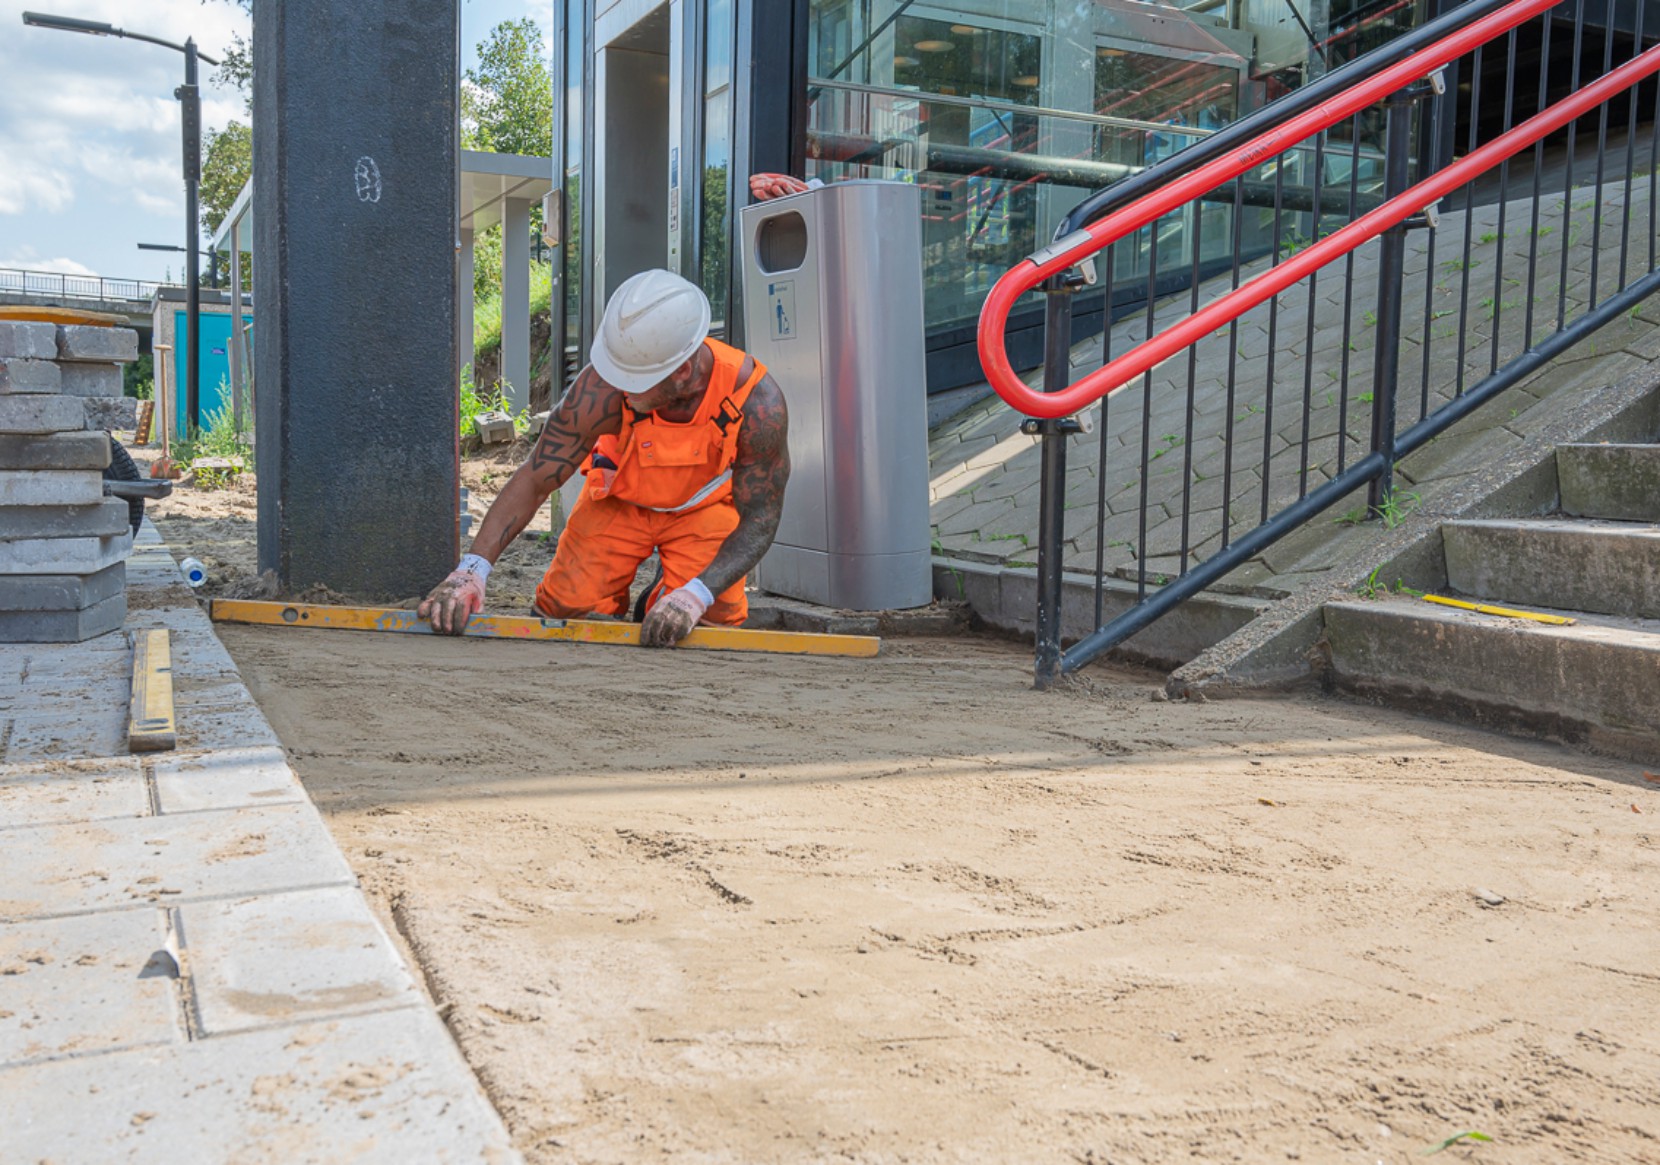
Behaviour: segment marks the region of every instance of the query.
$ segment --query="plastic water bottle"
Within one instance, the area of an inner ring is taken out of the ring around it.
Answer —
[[[193,588],[199,588],[206,582],[207,574],[204,564],[191,556],[181,562],[180,567],[188,585]]]

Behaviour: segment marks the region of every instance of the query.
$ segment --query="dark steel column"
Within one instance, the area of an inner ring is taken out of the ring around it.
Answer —
[[[259,562],[287,592],[320,584],[363,599],[402,599],[426,593],[457,561],[458,440],[456,390],[457,0],[329,0],[313,4],[263,3],[254,33],[255,83],[256,376]]]
[[[1057,421],[1041,425],[1040,507],[1037,588],[1035,686],[1041,690],[1049,688],[1061,675],[1061,608],[1063,588],[1062,563],[1064,552],[1064,509],[1068,434]],[[1070,349],[1074,289],[1059,277],[1046,285],[1046,306],[1044,392],[1058,392],[1070,384]]]
[[[200,371],[199,200],[201,169],[200,131],[201,122],[198,80],[198,52],[196,43],[192,37],[186,41],[184,48],[186,65],[185,84],[175,92],[182,105],[183,159],[187,204],[187,321],[188,345],[177,345],[184,360],[187,375],[186,392],[186,417],[190,434],[200,428]]]
[[[1372,451],[1384,455],[1384,470],[1368,487],[1368,506],[1375,515],[1392,492],[1395,455],[1396,403],[1400,354],[1406,226],[1400,223],[1381,235],[1372,420]],[[1385,176],[1385,200],[1392,198],[1408,189],[1410,173],[1410,134],[1414,94],[1403,89],[1387,101]]]

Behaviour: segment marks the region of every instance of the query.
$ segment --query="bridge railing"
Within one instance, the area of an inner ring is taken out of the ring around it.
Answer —
[[[8,293],[39,297],[105,301],[149,301],[158,289],[159,283],[127,279],[114,279],[97,276],[0,268],[0,294]]]

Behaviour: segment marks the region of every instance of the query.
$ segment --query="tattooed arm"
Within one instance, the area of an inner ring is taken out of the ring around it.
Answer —
[[[772,544],[781,516],[783,497],[791,468],[787,440],[787,413],[783,393],[769,375],[758,382],[744,405],[732,482],[733,496],[740,522],[699,577],[712,593],[717,596],[754,568]]]
[[[491,505],[469,552],[492,564],[530,522],[539,506],[574,473],[600,435],[620,431],[622,397],[605,385],[591,368],[585,368],[553,411],[527,461],[519,467]],[[440,584],[418,608],[418,616],[430,619],[436,631],[461,635],[471,614],[482,608],[485,566],[469,572],[464,565]]]
[[[518,468],[489,508],[470,550],[493,563],[526,527],[540,505],[573,475],[600,435],[618,432],[621,420],[621,395],[605,386],[590,366],[582,371],[548,419],[529,458]]]

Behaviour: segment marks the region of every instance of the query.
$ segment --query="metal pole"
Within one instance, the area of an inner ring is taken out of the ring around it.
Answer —
[[[184,48],[186,64],[185,83],[175,94],[182,104],[183,160],[187,205],[187,343],[180,345],[187,375],[186,402],[187,431],[194,433],[200,426],[200,304],[198,235],[200,159],[200,102],[198,84],[198,55],[195,40],[191,38],[186,41]]]
[[[230,248],[231,314],[231,331],[226,349],[229,360],[232,401],[233,430],[239,435],[244,431],[245,409],[244,375],[242,356],[242,278],[240,234],[240,219],[231,221],[229,237]]]
[[[1384,469],[1368,488],[1368,507],[1376,515],[1392,493],[1396,430],[1396,400],[1401,332],[1406,227],[1404,223],[1392,227],[1381,236],[1376,337],[1374,364],[1371,450],[1384,456]],[[1397,197],[1409,186],[1410,114],[1415,95],[1409,90],[1401,90],[1387,100],[1385,179],[1385,200]]]
[[[1040,501],[1036,628],[1035,687],[1046,691],[1061,675],[1061,616],[1067,433],[1057,421],[1044,423],[1041,442]],[[1046,311],[1044,392],[1056,392],[1066,388],[1070,380],[1070,357],[1073,291],[1063,276],[1052,279],[1046,286]]]

